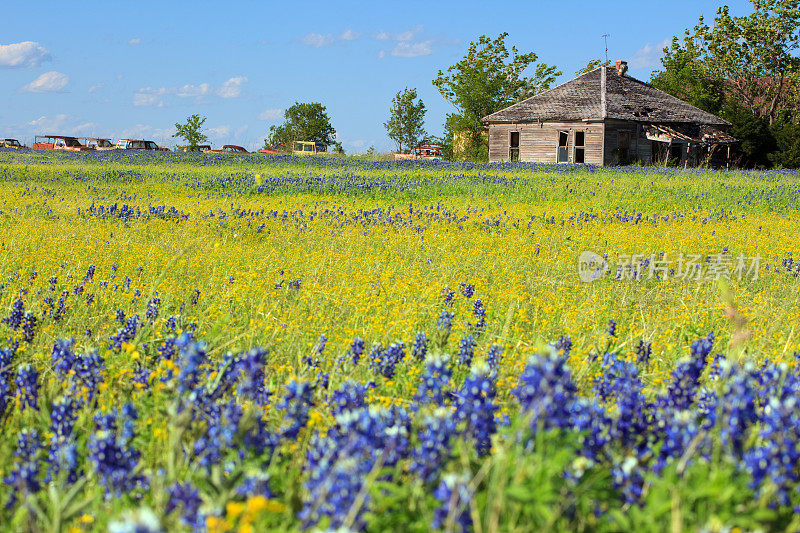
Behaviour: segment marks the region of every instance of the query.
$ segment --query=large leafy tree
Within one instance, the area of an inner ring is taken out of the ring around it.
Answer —
[[[406,149],[415,148],[427,135],[424,129],[425,106],[421,99],[417,100],[417,89],[405,89],[397,93],[393,99],[390,109],[390,117],[384,125],[388,135],[397,145],[397,151],[401,153]]]
[[[745,16],[732,16],[727,5],[718,9],[712,26],[707,25],[702,16],[693,30],[687,30],[682,42],[675,38],[671,47],[666,48],[663,63],[665,70],[652,80],[668,90],[688,93],[689,98],[698,97],[695,101],[713,107],[719,100],[711,93],[724,93],[740,105],[750,110],[755,118],[766,119],[770,124],[778,120],[786,108],[793,105],[793,79],[797,76],[800,63],[797,54],[800,46],[800,0],[751,0],[753,12]]]
[[[190,151],[197,151],[200,144],[206,142],[208,139],[206,135],[202,133],[202,127],[206,120],[206,116],[201,118],[197,113],[189,116],[184,124],[175,123],[176,133],[172,136],[182,138],[186,142]]]
[[[265,141],[265,147],[272,147],[281,144],[290,149],[294,141],[310,141],[326,145],[340,146],[335,139],[335,130],[331,123],[325,107],[320,103],[301,103],[297,102],[284,112],[284,123],[277,126],[272,126],[268,137]]]
[[[506,43],[507,33],[501,33],[497,38],[492,39],[484,35],[475,42],[471,42],[463,59],[450,67],[444,72],[440,70],[433,82],[445,99],[456,108],[456,112],[448,115],[445,129],[453,140],[454,150],[468,156],[482,155],[486,159],[484,147],[488,147],[488,140],[484,133],[481,118],[549,88],[561,73],[556,67],[537,62],[538,56],[533,52],[520,54],[514,45],[509,49]],[[524,75],[529,68],[533,71],[529,77]]]

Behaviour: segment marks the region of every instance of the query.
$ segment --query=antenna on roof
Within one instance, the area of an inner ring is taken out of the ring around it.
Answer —
[[[604,38],[605,46],[605,61],[608,62],[608,45],[607,41],[609,36],[611,35],[606,33],[601,36]]]

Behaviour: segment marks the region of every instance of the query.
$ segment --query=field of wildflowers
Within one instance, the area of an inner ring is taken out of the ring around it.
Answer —
[[[796,530],[800,525],[800,390],[797,251],[800,175],[791,172],[729,173],[651,168],[604,169],[505,164],[364,161],[355,159],[232,156],[20,153],[0,150],[0,413],[2,417],[0,523],[21,531],[235,531],[298,530],[383,531],[698,530]],[[578,257],[590,250],[609,264],[606,275],[588,283],[579,278]]]

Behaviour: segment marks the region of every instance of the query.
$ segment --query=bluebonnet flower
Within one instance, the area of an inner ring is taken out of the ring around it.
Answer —
[[[246,476],[237,488],[237,493],[243,496],[249,497],[256,496],[262,496],[268,499],[274,498],[274,494],[270,486],[271,476],[266,472],[259,471]]]
[[[26,313],[23,318],[21,326],[22,327],[23,339],[26,343],[32,343],[34,339],[38,320],[36,316],[29,313]]]
[[[687,361],[682,361],[678,363],[672,373],[672,380],[665,395],[661,395],[658,400],[659,406],[680,410],[688,409],[694,400],[697,392],[700,377],[706,365],[707,359],[713,347],[714,334],[710,333],[707,337],[694,341],[691,346],[691,358]]]
[[[239,355],[237,361],[237,367],[239,374],[239,386],[238,393],[239,397],[249,399],[255,401],[258,406],[266,406],[269,402],[270,393],[266,390],[264,382],[265,378],[265,370],[266,360],[268,352],[260,348],[253,348]]]
[[[25,429],[20,430],[17,441],[17,448],[14,454],[14,462],[9,473],[2,481],[12,489],[7,506],[11,507],[16,503],[18,495],[33,494],[39,491],[41,487],[39,479],[41,463],[39,458],[42,447],[36,429]]]
[[[300,279],[296,279],[289,282],[288,287],[292,290],[299,291],[301,287],[301,281]]]
[[[124,325],[126,320],[126,316],[125,312],[121,309],[117,309],[116,314],[116,320],[120,325]]]
[[[446,309],[440,313],[439,318],[437,322],[437,328],[441,331],[449,333],[452,327],[452,321],[455,315],[450,311]]]
[[[422,376],[414,399],[419,406],[431,404],[442,406],[444,405],[447,397],[447,390],[450,385],[451,375],[451,371],[449,367],[450,358],[445,355],[431,355],[426,361],[425,368],[425,372]]]
[[[464,366],[471,366],[473,357],[475,345],[476,345],[474,336],[470,335],[463,338],[460,342],[458,356],[458,364]]]
[[[191,295],[190,296],[190,303],[193,305],[197,305],[201,293],[198,289],[194,289]]]
[[[573,345],[571,338],[568,336],[559,336],[559,338],[553,345],[556,352],[560,352],[564,357],[568,357],[570,355]]]
[[[428,339],[426,333],[423,331],[421,331],[416,334],[414,342],[412,349],[412,354],[415,359],[419,361],[423,361],[427,355],[427,349]]]
[[[485,327],[486,323],[485,316],[486,318],[486,310],[483,305],[482,301],[480,299],[476,299],[473,304],[473,313],[477,321],[473,326],[473,330],[477,333],[482,332]]]
[[[569,405],[572,430],[580,434],[579,439],[581,445],[579,453],[584,456],[594,461],[600,461],[605,455],[605,446],[610,440],[612,420],[607,415],[604,409],[593,400],[578,398]]]
[[[146,478],[138,472],[138,463],[141,453],[132,446],[134,421],[136,413],[132,408],[123,408],[122,411],[114,410],[105,415],[98,414],[95,418],[96,429],[89,439],[88,448],[88,459],[93,464],[95,472],[106,489],[106,498],[118,497],[139,487],[146,488],[148,483]]]
[[[109,348],[119,352],[123,343],[132,341],[135,337],[139,328],[139,315],[135,314],[128,318],[124,326],[118,330],[117,334],[111,337],[111,341]]]
[[[443,476],[440,483],[433,493],[434,497],[439,501],[440,505],[435,511],[432,525],[433,529],[445,529],[450,532],[466,533],[472,530],[472,519],[470,511],[470,507],[473,496],[473,491],[470,486],[470,476],[465,473],[461,475],[451,473]]]
[[[62,380],[66,379],[68,372],[74,368],[75,362],[75,355],[72,349],[74,342],[73,338],[63,338],[56,340],[51,353],[51,360],[53,364],[53,368],[56,373]]]
[[[466,378],[463,385],[455,395],[456,419],[459,423],[465,422],[465,433],[472,441],[479,455],[487,455],[491,449],[491,437],[496,431],[495,413],[498,409],[496,402],[495,376],[486,365],[479,365],[472,368],[470,375]]]
[[[146,318],[152,325],[158,316],[160,308],[161,300],[157,292],[152,299],[148,301],[146,313]]]
[[[350,347],[349,352],[351,359],[352,365],[357,365],[364,351],[364,341],[360,337],[356,337],[352,342]]]
[[[73,432],[77,414],[78,403],[68,397],[62,397],[54,402],[51,409],[51,420],[50,429],[53,435],[50,440],[49,455],[49,465],[45,481],[48,482],[62,474],[68,483],[74,483],[78,478],[79,471],[77,445],[75,441]]]
[[[500,362],[502,361],[503,354],[504,348],[498,345],[492,345],[487,354],[486,358],[486,362],[489,367],[492,371],[496,373],[499,369]]]
[[[93,264],[88,267],[87,272],[84,277],[83,280],[85,282],[91,281],[93,279],[95,272],[95,267]]]
[[[178,390],[182,394],[197,392],[203,372],[203,368],[207,363],[207,356],[205,343],[195,341],[190,333],[184,332],[176,342],[180,350],[178,364],[180,371],[178,378]]]
[[[612,464],[611,471],[613,486],[620,491],[625,499],[626,503],[630,505],[639,504],[641,500],[645,479],[644,481],[643,469],[640,465],[636,457],[628,456],[623,461]]]
[[[4,348],[0,348],[0,417],[4,414],[11,396],[11,388],[12,368],[13,360],[16,350],[12,345]]]
[[[205,525],[204,518],[200,513],[200,509],[202,502],[199,492],[190,482],[173,484],[168,490],[169,497],[167,503],[165,514],[169,514],[178,509],[181,514],[181,523],[197,530],[203,530]]]
[[[474,285],[470,283],[462,282],[459,287],[461,292],[464,297],[468,299],[472,298],[475,289]]]
[[[610,319],[608,323],[608,324],[606,332],[609,336],[614,337],[616,336],[616,330],[617,324],[615,320],[614,319]]]
[[[319,338],[315,347],[315,351],[318,356],[322,356],[327,344],[327,337],[323,334],[321,334]]]
[[[438,478],[440,472],[446,464],[451,456],[452,452],[450,445],[450,441],[456,431],[456,424],[450,413],[445,408],[439,408],[423,417],[422,424],[418,434],[418,444],[412,452],[410,470],[420,478],[425,484],[433,484]]]
[[[366,406],[366,394],[368,387],[351,380],[346,380],[340,388],[332,392],[329,398],[332,414],[336,415],[344,412],[361,408]]]
[[[25,315],[25,308],[23,299],[19,296],[12,305],[12,309],[10,315],[2,321],[7,324],[12,330],[16,331],[19,329]]]
[[[640,339],[636,347],[637,363],[639,365],[645,366],[649,363],[652,351],[651,343]]]
[[[612,424],[612,434],[622,445],[627,447],[632,446],[640,439],[644,438],[648,427],[649,405],[642,391],[643,385],[638,374],[638,370],[634,364],[618,359],[614,354],[606,354],[603,361],[603,375],[595,382],[594,389],[603,402],[616,401],[616,416]]]
[[[52,276],[49,280],[50,286],[50,290],[55,292],[58,281],[58,279],[56,276]]]
[[[285,438],[292,439],[296,438],[302,428],[305,427],[309,417],[310,408],[314,405],[313,392],[313,388],[309,382],[291,380],[286,385],[287,393],[277,408],[284,411],[284,426],[282,429],[282,434]]]
[[[215,465],[219,464],[225,454],[232,446],[234,438],[237,434],[243,413],[242,409],[234,400],[220,404],[215,403],[208,407],[204,411],[207,426],[206,431],[195,440],[192,452],[194,459],[202,466],[209,470]]]
[[[570,405],[574,400],[577,392],[577,388],[572,379],[570,370],[566,363],[566,357],[559,355],[551,348],[529,358],[527,365],[520,377],[518,386],[512,391],[519,401],[526,416],[530,416],[531,426],[535,431],[540,424],[543,429],[568,427],[571,422]]]
[[[38,410],[38,372],[32,365],[29,364],[19,365],[15,379],[15,384],[17,388],[17,396],[20,401],[20,405],[23,410],[28,407]]]
[[[325,438],[315,433],[308,448],[305,469],[309,475],[305,487],[307,495],[302,509],[298,515],[307,527],[317,524],[324,517],[328,517],[332,528],[341,527],[361,491],[366,478],[376,466],[391,468],[408,455],[408,433],[410,422],[407,412],[401,409],[360,408],[343,412],[336,416],[336,424],[330,428]],[[366,526],[364,516],[369,508],[370,500],[368,494],[353,521],[352,529],[361,530]]]
[[[455,293],[449,287],[445,286],[442,290],[443,303],[447,307],[452,307],[454,299]]]
[[[380,344],[374,345],[372,350],[369,355],[370,363],[370,368],[377,374],[389,379],[393,378],[395,371],[396,365],[404,360],[405,356],[405,346],[401,343],[392,343],[389,347],[384,350]]]

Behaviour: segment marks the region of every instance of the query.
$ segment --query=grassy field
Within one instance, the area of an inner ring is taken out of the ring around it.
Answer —
[[[163,530],[249,531],[311,529],[529,531],[534,530],[797,529],[800,411],[794,404],[800,385],[795,369],[799,344],[797,247],[800,181],[793,172],[751,173],[638,168],[614,169],[228,156],[0,153],[0,336],[0,384],[2,477],[0,521],[19,531],[124,530],[138,521]],[[578,277],[578,257],[587,250],[607,259],[609,274],[587,284]]]

